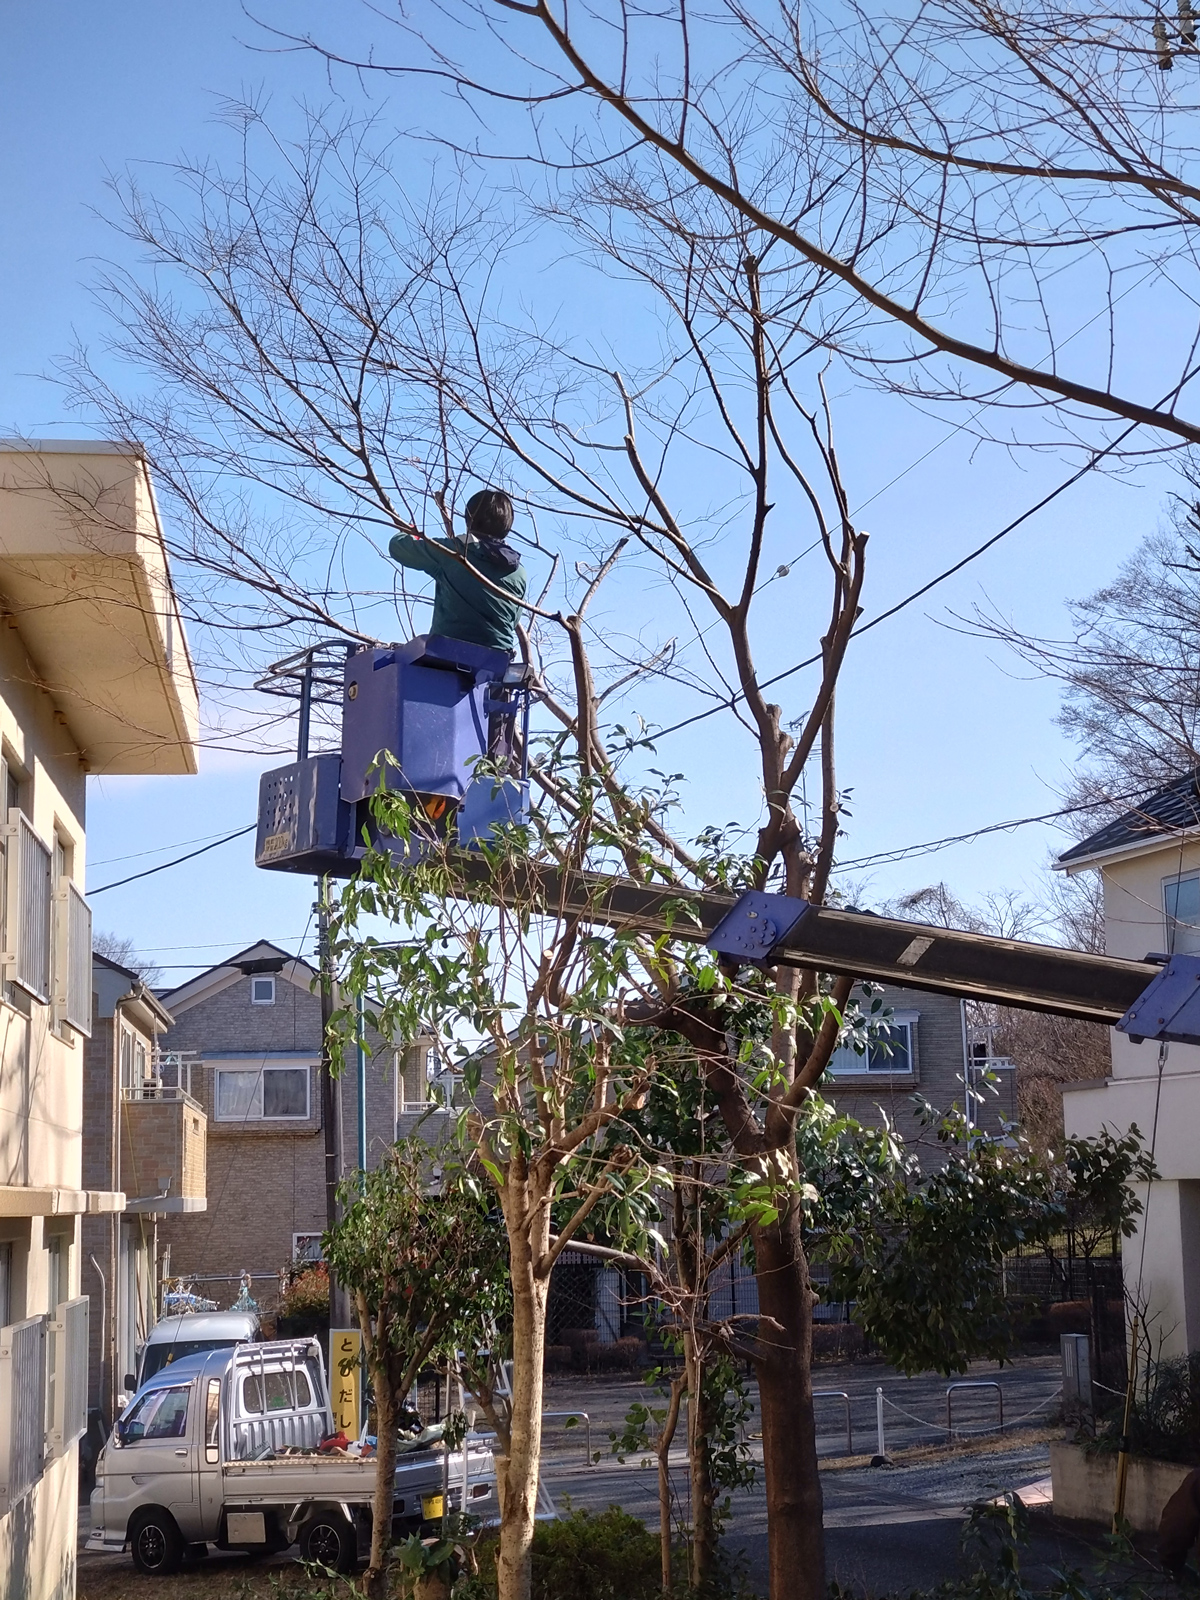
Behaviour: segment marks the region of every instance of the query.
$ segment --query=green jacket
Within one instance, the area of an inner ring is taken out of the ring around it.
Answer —
[[[527,576],[516,552],[508,544],[474,539],[434,541],[409,535],[396,535],[389,543],[389,554],[400,565],[430,574],[435,578],[435,598],[430,633],[455,638],[511,654],[515,648],[515,631],[527,585]],[[498,588],[512,596],[512,600],[502,599],[485,586],[454,552]]]

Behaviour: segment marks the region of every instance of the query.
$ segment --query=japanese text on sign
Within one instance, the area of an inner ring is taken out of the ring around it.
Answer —
[[[335,1430],[341,1430],[350,1439],[357,1439],[361,1424],[361,1361],[362,1343],[361,1332],[357,1330],[332,1330],[330,1373],[331,1404]]]

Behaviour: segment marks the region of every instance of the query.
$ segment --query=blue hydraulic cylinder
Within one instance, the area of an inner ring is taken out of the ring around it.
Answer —
[[[1116,1025],[1136,1044],[1146,1040],[1200,1044],[1200,954],[1179,954],[1170,957],[1163,969],[1152,981]]]
[[[749,890],[741,896],[720,921],[706,941],[706,947],[718,953],[747,963],[768,960],[778,944],[787,937],[811,908],[809,903],[801,898]]]

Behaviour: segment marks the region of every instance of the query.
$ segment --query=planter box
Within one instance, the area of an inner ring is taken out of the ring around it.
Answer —
[[[1117,1455],[1091,1455],[1078,1445],[1062,1441],[1050,1444],[1054,1515],[1062,1518],[1106,1525],[1111,1523],[1115,1501]],[[1193,1469],[1186,1465],[1130,1456],[1128,1466],[1124,1516],[1135,1532],[1156,1533],[1165,1503]]]

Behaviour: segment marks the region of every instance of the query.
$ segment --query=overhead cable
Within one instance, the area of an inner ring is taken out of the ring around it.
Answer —
[[[255,822],[186,854],[111,883],[99,887],[88,892],[89,898],[179,865],[256,830],[257,826]]]
[[[886,610],[853,630],[848,637],[857,638],[895,615],[960,571],[1041,510],[1090,472],[1108,455],[1118,448],[1140,424],[1130,425],[1101,450],[1094,452],[1087,462],[1038,501],[975,549]],[[738,691],[711,707],[649,736],[655,739],[680,731],[719,712],[734,709],[746,696]],[[759,690],[765,690],[823,659],[819,652],[758,684]]]

